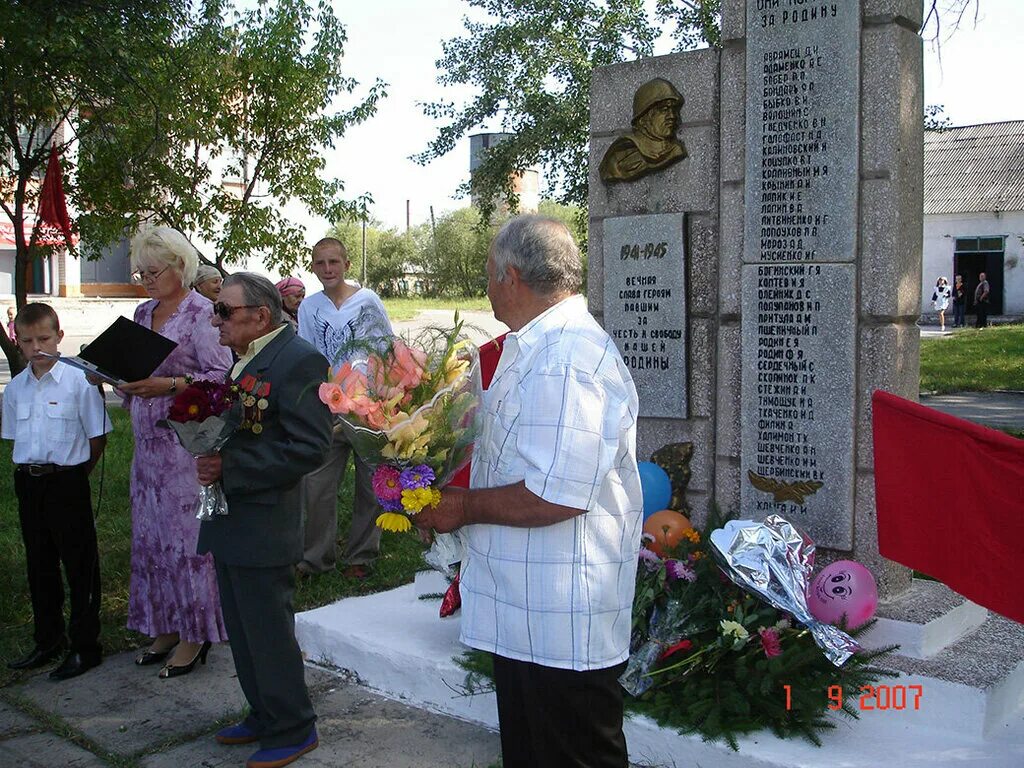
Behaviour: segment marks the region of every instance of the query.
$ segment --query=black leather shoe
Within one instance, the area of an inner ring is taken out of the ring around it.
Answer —
[[[50,679],[58,681],[65,680],[78,676],[92,668],[97,666],[103,661],[100,652],[85,654],[73,651],[68,654],[60,665],[49,674]]]
[[[22,670],[38,668],[45,665],[60,656],[65,649],[65,642],[61,640],[51,647],[47,649],[36,648],[31,652],[22,658],[12,661],[7,664],[8,668],[14,670]]]

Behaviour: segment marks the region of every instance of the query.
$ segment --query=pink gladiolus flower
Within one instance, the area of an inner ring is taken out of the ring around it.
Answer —
[[[344,400],[347,399],[339,386],[333,383],[323,383],[319,385],[318,394],[320,399],[329,409],[332,413],[336,414],[347,413],[348,411],[344,409]]]
[[[759,630],[762,647],[767,658],[772,658],[782,654],[781,643],[779,636],[776,630],[772,628],[764,628]]]
[[[369,384],[376,396],[385,401],[401,397],[406,391],[394,381],[396,375],[394,369],[388,371],[380,358],[374,356],[367,361],[367,377]]]
[[[422,378],[427,360],[427,355],[423,351],[411,348],[400,340],[396,340],[393,345],[394,366],[389,373],[392,382],[406,390],[414,388],[419,384]]]

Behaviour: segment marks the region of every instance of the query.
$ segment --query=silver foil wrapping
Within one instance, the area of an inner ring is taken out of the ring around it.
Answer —
[[[233,433],[236,427],[235,422],[226,414],[222,416],[210,416],[201,422],[177,422],[168,420],[158,421],[158,426],[166,426],[174,430],[182,447],[196,458],[201,456],[214,454],[221,449]],[[215,516],[228,514],[227,502],[221,483],[218,481],[208,486],[201,486],[196,509],[196,519],[203,521],[212,520]]]
[[[211,520],[218,515],[228,515],[227,501],[221,483],[217,481],[210,485],[200,487],[196,511],[196,519],[203,521]]]
[[[709,535],[712,549],[728,577],[740,587],[761,597],[778,609],[789,613],[808,629],[828,659],[836,666],[840,666],[861,647],[846,633],[835,627],[815,620],[808,609],[806,593],[812,575],[815,547],[809,538],[783,517],[773,514],[762,522],[732,520]]]

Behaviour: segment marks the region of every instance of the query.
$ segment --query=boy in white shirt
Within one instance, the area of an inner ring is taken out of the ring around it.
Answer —
[[[337,524],[337,492],[351,453],[355,468],[355,492],[350,529],[343,556],[346,577],[361,578],[367,576],[379,552],[380,530],[374,522],[380,513],[372,487],[372,469],[356,454],[340,429],[336,427],[331,447],[324,464],[303,479],[303,500],[305,515],[305,534],[304,557],[297,567],[305,574],[324,572],[334,567],[336,556]],[[353,342],[392,335],[392,327],[381,300],[372,290],[346,281],[345,276],[350,265],[344,245],[336,238],[323,238],[312,249],[312,270],[323,285],[323,290],[304,299],[298,310],[298,334],[319,350],[336,371],[354,351]]]
[[[88,476],[101,456],[111,427],[99,389],[89,384],[83,372],[42,354],[56,355],[63,335],[56,312],[47,304],[31,303],[16,314],[17,342],[29,365],[8,384],[3,397],[2,439],[13,440],[14,483],[24,544],[34,623],[34,649],[25,656],[8,664],[10,669],[30,669],[42,666],[61,655],[66,646],[63,609],[64,593],[60,569],[62,562],[70,591],[69,651],[60,665],[49,674],[54,681],[72,678],[101,663],[102,650],[99,641],[100,576],[96,535]]]

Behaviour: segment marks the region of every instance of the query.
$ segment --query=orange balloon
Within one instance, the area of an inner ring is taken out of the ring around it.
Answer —
[[[648,517],[643,526],[643,532],[654,537],[654,541],[646,544],[647,548],[651,550],[661,557],[665,557],[668,552],[677,544],[685,531],[694,528],[687,517],[673,510],[661,510]]]

